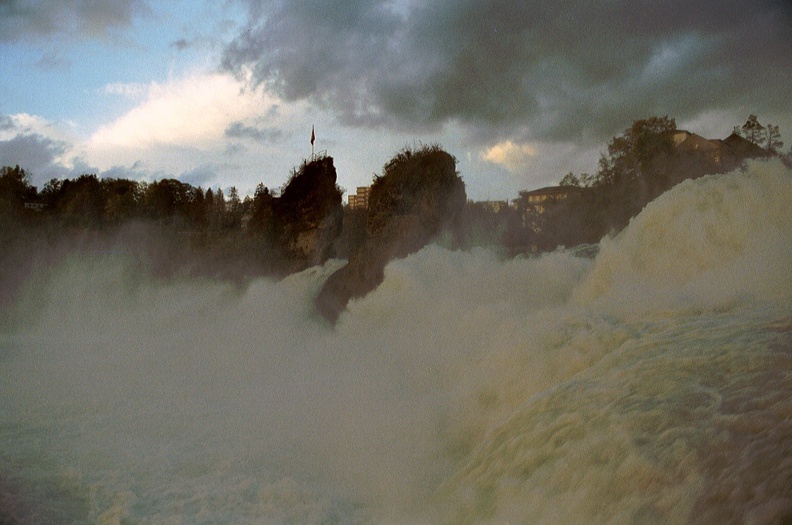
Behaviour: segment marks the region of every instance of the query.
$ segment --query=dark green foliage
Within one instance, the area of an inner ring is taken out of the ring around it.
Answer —
[[[28,174],[17,165],[13,168],[9,167],[3,167],[0,171],[0,218],[3,222],[15,220],[23,214],[24,206],[25,202],[35,199],[36,195],[36,188],[30,185]]]
[[[405,256],[419,249],[434,239],[445,228],[458,229],[466,199],[464,184],[456,172],[456,159],[436,145],[430,145],[416,150],[404,149],[384,166],[382,176],[376,177],[369,196],[365,235],[358,250],[350,250],[349,263],[331,276],[324,285],[315,302],[318,312],[334,323],[351,298],[364,296],[379,285],[384,277],[384,268],[391,259]],[[361,219],[352,217],[352,221]]]
[[[561,186],[566,186],[581,187],[581,180],[574,173],[570,172],[563,177],[559,184]]]
[[[777,125],[768,124],[766,129],[765,142],[765,146],[768,151],[775,154],[779,153],[783,147],[784,143],[781,138],[781,134]]]
[[[763,132],[765,127],[759,123],[757,116],[752,114],[748,118],[741,128],[743,136],[751,142],[760,146],[763,139]]]
[[[248,225],[248,230],[254,235],[261,240],[271,241],[273,236],[272,224],[273,222],[273,205],[274,199],[269,190],[262,183],[258,183],[252,203],[251,216]]]
[[[534,217],[541,231],[539,243],[546,250],[558,245],[569,246],[582,243],[594,243],[609,232],[621,230],[649,202],[681,181],[706,175],[726,172],[739,167],[745,159],[769,156],[773,152],[760,148],[763,136],[768,143],[773,136],[777,147],[782,144],[777,126],[762,126],[752,114],[742,128],[735,128],[735,134],[717,145],[699,137],[691,137],[694,146],[675,148],[671,134],[676,128],[675,120],[667,117],[654,117],[636,121],[620,136],[612,139],[605,154],[600,157],[599,168],[592,184],[581,184],[583,192],[571,194],[569,199],[552,203],[541,216]],[[570,173],[561,180],[561,186],[576,186],[577,177]]]
[[[595,179],[595,185],[616,185],[630,181],[634,181],[642,177],[647,178],[663,172],[667,160],[673,153],[673,144],[670,132],[676,130],[676,124],[674,119],[663,116],[634,121],[631,127],[625,130],[624,134],[619,137],[614,137],[608,145],[608,155],[603,155],[600,160],[599,170]]]
[[[415,214],[420,216],[422,225],[430,232],[435,233],[444,226],[463,208],[466,200],[464,184],[455,169],[456,159],[436,145],[428,145],[414,151],[408,148],[401,151],[383,167],[383,176],[375,178],[369,198],[367,221],[367,227],[370,234],[377,234],[396,216]]]

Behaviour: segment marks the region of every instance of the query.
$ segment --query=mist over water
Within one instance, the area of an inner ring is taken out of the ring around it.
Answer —
[[[684,182],[652,203],[619,236],[603,240],[594,259],[561,251],[539,257],[504,260],[487,251],[460,252],[432,246],[387,266],[384,283],[367,297],[352,302],[334,328],[312,310],[314,297],[339,260],[277,282],[259,278],[242,287],[220,282],[153,279],[124,252],[68,257],[48,274],[35,276],[18,308],[25,320],[0,334],[0,521],[77,523],[690,523],[784,523],[792,518],[792,212],[792,173],[777,162],[759,162],[742,172]]]

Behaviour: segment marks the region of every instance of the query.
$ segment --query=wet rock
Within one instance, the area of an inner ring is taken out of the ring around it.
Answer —
[[[324,157],[303,164],[292,176],[280,196],[272,201],[273,236],[282,251],[287,272],[295,272],[317,264],[321,264],[334,255],[333,244],[341,231],[343,216],[342,193],[336,184],[337,176],[332,157]]]
[[[390,260],[404,257],[417,251],[437,237],[445,229],[454,227],[465,206],[466,196],[464,184],[455,169],[456,159],[437,146],[427,146],[415,151],[406,148],[385,165],[382,176],[376,178],[372,186],[366,220],[366,235],[362,246],[350,256],[348,264],[330,276],[316,298],[315,307],[326,319],[335,322],[350,300],[364,296],[378,286],[384,278],[384,268]]]

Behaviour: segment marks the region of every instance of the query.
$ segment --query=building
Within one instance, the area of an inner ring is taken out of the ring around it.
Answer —
[[[350,208],[355,209],[367,209],[371,186],[366,187],[357,187],[356,194],[350,194],[348,197],[348,204]]]
[[[684,154],[693,154],[702,155],[720,167],[726,158],[730,156],[729,146],[724,141],[707,139],[694,133],[682,131],[687,135],[685,139],[677,143],[676,139],[679,134],[674,135],[675,148],[677,153]]]
[[[571,193],[581,193],[582,188],[575,186],[550,186],[541,188],[536,190],[519,192],[520,198],[516,206],[522,206],[527,210],[531,210],[537,213],[543,213],[548,205],[554,202],[566,199]]]
[[[670,132],[676,153],[682,158],[696,158],[705,160],[717,169],[732,169],[745,159],[765,157],[771,155],[768,151],[734,132],[725,139],[708,139],[685,130],[676,130]]]
[[[771,156],[770,152],[736,133],[733,133],[721,142],[728,146],[735,157],[742,158],[758,158]]]

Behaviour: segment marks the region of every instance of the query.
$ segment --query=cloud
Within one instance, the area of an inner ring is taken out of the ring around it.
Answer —
[[[25,113],[18,113],[13,115],[0,115],[0,130],[0,138],[9,138],[18,134],[36,134],[53,138],[62,139],[62,132],[51,122],[38,116]],[[7,131],[12,133],[1,133]]]
[[[142,149],[155,144],[194,147],[211,147],[223,138],[224,132],[232,122],[243,120],[260,112],[262,105],[261,97],[251,91],[242,89],[242,85],[227,75],[220,74],[191,75],[185,78],[173,80],[163,85],[154,83],[149,86],[146,98],[142,103],[115,121],[97,130],[90,140],[92,146],[99,149],[136,148]]]
[[[0,140],[0,166],[11,166],[18,165],[28,172],[34,185],[40,185],[53,178],[71,178],[88,173],[99,173],[98,169],[88,164],[81,158],[73,155],[71,144],[38,134],[19,134],[8,140]]]
[[[45,51],[40,59],[36,62],[36,66],[47,71],[68,71],[72,65],[72,61],[62,56],[59,52],[50,50],[51,51]]]
[[[63,37],[76,39],[93,38],[106,38],[116,31],[131,26],[136,17],[147,15],[151,12],[147,2],[143,0],[60,0],[52,2],[42,2],[38,0],[3,0],[0,4],[0,42],[11,42],[44,38]]]
[[[138,98],[146,95],[149,90],[149,86],[141,83],[110,83],[103,86],[99,91],[100,94],[107,95],[118,95],[131,98]]]
[[[5,131],[10,131],[15,128],[15,124],[13,120],[10,116],[4,115],[0,115],[0,132]]]
[[[249,139],[258,142],[274,142],[281,138],[283,134],[282,130],[275,128],[260,128],[253,126],[248,126],[239,121],[234,121],[226,128],[224,133],[226,137],[237,139]]]
[[[196,187],[209,185],[217,179],[217,166],[210,164],[202,165],[180,175],[179,179],[184,182],[192,185]]]
[[[183,38],[181,38],[171,43],[170,46],[174,48],[178,51],[182,51],[192,46],[192,43],[187,40]]]
[[[535,156],[537,152],[535,147],[530,144],[516,144],[510,140],[496,144],[481,154],[482,160],[503,166],[510,171],[514,171],[526,165],[531,157]]]
[[[50,139],[37,134],[27,135],[19,134],[9,140],[0,141],[0,165],[7,166],[18,165],[33,173],[45,171],[53,165],[56,159],[66,152],[68,146],[64,143]]]
[[[318,0],[284,0],[273,4],[248,0],[248,21],[224,52],[223,68],[241,76],[252,72],[252,83],[265,86],[290,101],[306,100],[335,111],[346,124],[428,129],[457,122],[491,140],[512,137],[533,140],[601,142],[626,128],[633,119],[669,114],[683,120],[723,108],[768,115],[790,115],[788,86],[792,83],[792,9],[786,0],[739,1],[583,2],[548,3],[537,0],[467,0],[463,2],[425,2],[381,0],[345,0],[331,9]]]

